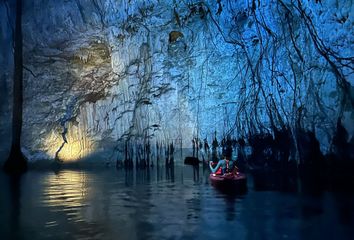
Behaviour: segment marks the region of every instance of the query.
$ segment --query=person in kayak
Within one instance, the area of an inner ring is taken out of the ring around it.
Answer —
[[[237,169],[235,166],[234,161],[227,159],[225,155],[224,158],[218,161],[218,162],[215,167],[212,166],[216,163],[213,163],[211,160],[209,164],[210,170],[211,170],[213,174],[219,175],[223,175],[224,174],[233,172],[234,168]]]

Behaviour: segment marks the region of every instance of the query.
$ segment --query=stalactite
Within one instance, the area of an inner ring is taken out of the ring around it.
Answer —
[[[146,167],[166,159],[165,163],[170,164],[174,148],[192,147],[196,157],[204,156],[199,145],[204,136],[210,136],[215,128],[218,132],[218,138],[229,136],[246,140],[252,136],[262,134],[276,138],[280,130],[290,134],[298,156],[297,138],[301,130],[316,130],[317,139],[325,136],[328,146],[333,136],[336,119],[344,114],[353,102],[349,81],[353,71],[353,57],[339,50],[347,50],[349,40],[338,39],[338,47],[327,40],[319,18],[325,6],[293,0],[287,1],[280,0],[261,5],[259,1],[238,2],[232,1],[204,1],[195,3],[175,2],[171,6],[168,1],[155,4],[151,2],[95,1],[82,5],[82,1],[68,1],[63,4],[55,3],[34,3],[34,8],[29,9],[24,28],[27,32],[26,42],[31,50],[26,50],[26,73],[28,94],[34,97],[26,96],[28,121],[24,132],[25,140],[31,154],[39,150],[57,158],[64,149],[74,152],[68,145],[73,130],[77,136],[80,156],[95,143],[106,152],[105,146],[113,146],[107,160],[124,161],[124,165]],[[341,19],[327,20],[336,30],[348,23],[344,15]],[[42,146],[44,136],[54,136],[59,142],[50,147]],[[35,22],[43,22],[43,29],[36,29]],[[38,137],[31,129],[44,129]],[[68,125],[77,121],[78,125],[72,130]],[[67,12],[69,18],[65,22],[62,12]],[[51,29],[66,29],[61,33],[56,33]],[[33,12],[39,6],[43,6],[43,11]],[[46,12],[47,8],[59,10]],[[49,124],[40,123],[39,118]],[[89,140],[94,135],[94,143]]]

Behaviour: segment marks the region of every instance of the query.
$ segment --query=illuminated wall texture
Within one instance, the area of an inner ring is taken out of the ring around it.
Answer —
[[[138,142],[148,138],[153,142],[173,142],[179,146],[190,147],[192,137],[211,139],[215,130],[219,137],[229,133],[237,137],[255,133],[271,131],[272,126],[278,127],[289,126],[294,133],[296,127],[314,130],[324,152],[328,152],[338,117],[352,137],[354,116],[352,106],[354,89],[353,66],[353,5],[350,1],[299,1],[293,0],[245,1],[224,0],[186,1],[83,0],[35,1],[27,0],[23,19],[25,80],[23,146],[27,156],[32,160],[47,158],[53,159],[57,153],[61,160],[73,161],[97,153],[106,161],[114,161],[122,152],[122,143],[127,139]],[[3,92],[11,91],[11,39],[8,34],[10,30],[8,21],[1,17],[1,27],[2,57],[0,61],[5,70],[1,74]],[[8,95],[2,101],[2,119],[9,119]],[[8,134],[8,121],[3,120],[1,125],[2,135]],[[0,6],[2,16],[6,10],[5,6]]]

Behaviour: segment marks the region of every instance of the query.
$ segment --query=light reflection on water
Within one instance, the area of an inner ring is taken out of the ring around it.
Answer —
[[[58,211],[62,211],[66,213],[68,217],[68,220],[80,220],[82,217],[79,210],[86,206],[87,197],[88,191],[88,184],[92,179],[93,175],[89,173],[81,171],[66,170],[58,173],[59,174],[51,174],[47,175],[43,183],[43,192],[41,202],[44,206],[53,207],[53,212]],[[49,221],[47,224],[50,226],[55,226],[56,221]]]
[[[249,177],[249,191],[244,195],[226,195],[213,188],[208,182],[208,172],[201,168],[197,171],[189,166],[177,166],[173,168],[153,168],[149,170],[129,171],[110,169],[82,170],[65,170],[55,173],[50,171],[40,172],[30,171],[20,179],[10,181],[6,175],[0,174],[0,186],[2,190],[0,197],[0,235],[8,239],[162,239],[224,239],[228,238],[249,239],[313,239],[333,237],[344,240],[353,233],[352,229],[354,221],[354,200],[353,195],[323,192],[319,194],[263,189],[258,192],[259,184],[256,178]],[[268,185],[274,187],[277,182]]]

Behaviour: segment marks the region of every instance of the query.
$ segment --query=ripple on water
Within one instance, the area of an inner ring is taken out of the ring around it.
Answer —
[[[88,206],[87,199],[88,201],[89,184],[91,176],[89,173],[82,171],[70,171],[62,171],[57,174],[52,173],[47,175],[47,176],[43,183],[43,193],[41,197],[41,203],[45,206],[50,207],[52,212],[60,212],[65,213],[69,221],[74,220],[72,221],[80,220],[82,217],[81,212],[83,208]]]
[[[184,168],[175,168],[174,178],[164,175],[166,171],[160,171],[158,176],[153,176],[159,172],[155,169],[149,173],[145,172],[140,173],[119,171],[61,171],[57,174],[50,172],[28,173],[22,189],[21,211],[15,211],[18,206],[10,197],[7,203],[8,209],[0,205],[0,234],[5,237],[10,231],[3,230],[14,214],[19,213],[22,227],[18,231],[22,239],[177,239],[226,239],[231,237],[241,239],[256,239],[266,235],[270,239],[280,239],[284,236],[294,239],[301,239],[303,231],[317,239],[329,235],[328,229],[335,232],[340,240],[351,232],[349,225],[353,223],[354,201],[329,194],[308,199],[301,195],[280,193],[272,191],[256,191],[252,188],[243,196],[225,194],[216,190],[208,183],[207,174],[195,177],[190,169],[184,172]],[[3,199],[12,193],[0,196],[0,203],[4,203]],[[310,231],[306,226],[315,226],[317,230]],[[345,225],[340,222],[342,214],[345,218]],[[5,192],[6,186],[1,186]],[[327,228],[330,224],[334,228]]]

